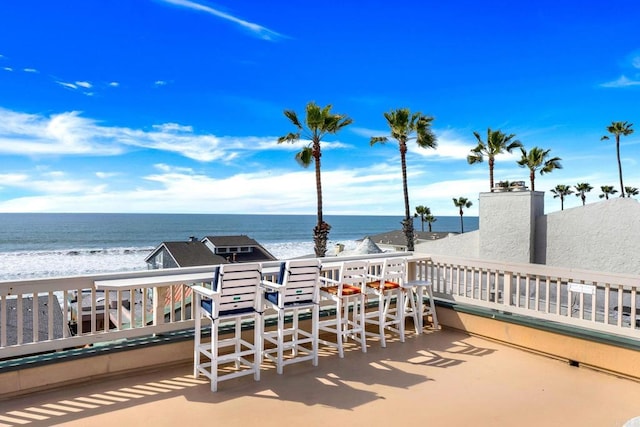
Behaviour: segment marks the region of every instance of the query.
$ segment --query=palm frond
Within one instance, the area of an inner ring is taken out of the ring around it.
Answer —
[[[298,129],[302,129],[302,126],[299,120],[295,111],[290,110],[286,110],[285,109],[284,114]]]
[[[370,145],[372,146],[377,143],[384,143],[388,142],[388,138],[384,136],[380,137],[371,137],[370,141]]]
[[[286,135],[282,136],[278,138],[278,143],[289,142],[294,143],[292,142],[297,142],[300,138],[300,134],[299,132],[297,133],[290,133]]]
[[[313,151],[311,147],[307,146],[301,150],[301,151],[296,154],[295,159],[302,167],[306,168],[310,166],[312,162],[313,158]]]
[[[467,156],[467,162],[470,164],[480,163],[483,162],[484,159],[482,155],[472,154],[471,154]]]

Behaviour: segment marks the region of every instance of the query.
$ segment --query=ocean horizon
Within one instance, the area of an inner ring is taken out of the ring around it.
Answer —
[[[78,213],[0,213],[0,280],[13,280],[125,271],[147,270],[144,258],[163,241],[187,241],[191,236],[199,239],[209,235],[246,235],[256,240],[279,259],[284,259],[313,254],[312,230],[316,222],[316,215],[204,214]],[[328,251],[340,242],[347,249],[354,248],[358,241],[368,236],[401,229],[402,216],[325,215],[325,221],[332,226],[329,236]],[[434,232],[460,232],[460,216],[443,216],[431,225]],[[464,216],[464,231],[478,230],[478,217]],[[422,230],[419,218],[413,218],[416,231]],[[426,222],[423,229],[428,230]]]

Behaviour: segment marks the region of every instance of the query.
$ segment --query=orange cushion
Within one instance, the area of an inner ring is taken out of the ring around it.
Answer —
[[[356,287],[351,285],[343,285],[343,294],[344,296],[348,296],[357,294],[361,293],[360,287]],[[333,295],[337,295],[339,290],[338,286],[332,286],[330,287],[321,287],[321,290],[325,292],[329,293]]]
[[[401,286],[397,283],[393,282],[385,281],[382,287],[383,292],[384,291],[391,290],[399,288]],[[379,289],[381,288],[380,281],[376,281],[372,282],[368,282],[367,285],[368,286],[372,288]]]
[[[358,287],[350,285],[343,285],[343,295],[352,295],[361,293],[361,289]]]

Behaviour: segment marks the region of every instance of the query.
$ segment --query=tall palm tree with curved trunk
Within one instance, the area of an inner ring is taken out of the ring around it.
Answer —
[[[431,216],[431,212],[430,208],[422,205],[418,205],[415,209],[415,217],[419,216],[421,221],[421,231],[424,231],[424,222],[426,222],[426,217]]]
[[[620,136],[627,136],[633,133],[634,131],[632,128],[633,124],[626,121],[620,121],[616,122],[612,122],[611,125],[607,127],[607,131],[611,134],[615,136],[616,146],[616,151],[620,184],[621,192],[621,197],[625,197],[625,188],[623,182],[622,170],[620,154]],[[610,138],[606,135],[601,137],[601,140],[607,140]]]
[[[530,177],[531,191],[535,191],[535,173],[539,170],[541,175],[552,172],[553,170],[562,168],[560,162],[561,158],[557,157],[549,158],[550,149],[544,150],[538,147],[533,148],[527,152],[524,148],[520,147],[522,155],[521,159],[517,162],[520,167],[527,167],[530,171]]]
[[[427,116],[419,112],[411,113],[408,108],[400,108],[389,112],[385,112],[384,116],[391,131],[390,137],[396,140],[399,145],[401,163],[404,198],[405,217],[402,222],[403,228],[403,232],[406,237],[408,251],[414,251],[414,232],[413,221],[410,210],[407,179],[406,164],[406,154],[408,150],[407,142],[414,139],[419,147],[424,148],[431,148],[435,149],[437,146],[437,139],[431,128],[433,117]],[[378,143],[385,143],[390,139],[387,136],[371,137],[370,144],[372,146]]]
[[[298,130],[278,138],[278,143],[287,142],[295,143],[303,137],[311,142],[305,146],[295,156],[296,161],[306,169],[314,161],[315,167],[317,206],[317,223],[313,230],[314,246],[316,257],[325,257],[330,226],[323,218],[323,208],[321,174],[321,141],[328,134],[335,134],[353,122],[351,118],[345,115],[331,113],[332,106],[330,104],[322,108],[313,102],[309,102],[306,106],[306,111],[304,123],[300,121],[295,111],[285,109],[284,114]]]
[[[561,184],[557,184],[555,188],[550,190],[554,195],[553,197],[556,198],[560,197],[561,205],[561,210],[565,209],[564,208],[564,200],[565,196],[572,194],[573,194],[573,191],[570,186]]]
[[[613,195],[613,194],[617,193],[617,191],[613,186],[606,185],[602,186],[601,187],[602,194],[601,195],[600,193],[599,198],[604,198],[607,200],[609,199],[609,195]]]
[[[590,192],[593,188],[589,183],[579,183],[574,187],[576,191],[576,197],[580,197],[582,201],[583,206],[585,205],[586,201],[586,193]]]
[[[506,134],[499,130],[493,131],[488,127],[486,141],[483,141],[480,134],[475,131],[473,133],[478,143],[476,147],[472,149],[470,154],[466,157],[469,164],[481,163],[486,156],[488,160],[489,171],[490,191],[493,192],[494,184],[494,174],[495,156],[506,152],[510,152],[514,149],[522,146],[521,142],[514,139],[516,134]]]
[[[639,190],[635,187],[631,187],[627,186],[626,188],[625,186],[625,191],[628,198],[630,198],[639,194],[640,194]]]
[[[472,206],[472,202],[467,199],[468,198],[461,197],[459,198],[453,198],[453,202],[455,206],[459,208],[459,212],[461,225],[461,233],[464,233],[463,216],[464,213],[463,208],[468,208]]]

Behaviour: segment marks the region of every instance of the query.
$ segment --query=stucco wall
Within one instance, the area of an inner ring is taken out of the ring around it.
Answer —
[[[416,244],[416,252],[504,261],[531,262],[563,267],[619,273],[640,274],[640,204],[636,199],[614,198],[544,215],[544,200],[542,192],[530,192],[512,193],[480,193],[480,230],[460,235],[450,235],[444,239]]]
[[[536,263],[601,271],[636,274],[640,274],[640,203],[634,199],[617,197],[612,199],[597,202],[548,214],[537,219],[536,252]]]
[[[446,237],[438,240],[420,242],[415,245],[415,252],[430,253],[435,253],[443,255],[456,256],[470,258],[479,258],[479,253],[478,249],[479,245],[479,231],[473,231],[460,234],[450,234]]]
[[[528,191],[511,192],[480,193],[479,210],[479,257],[485,259],[493,259],[514,262],[530,263],[534,261],[534,250],[535,216],[544,214],[544,193]]]

